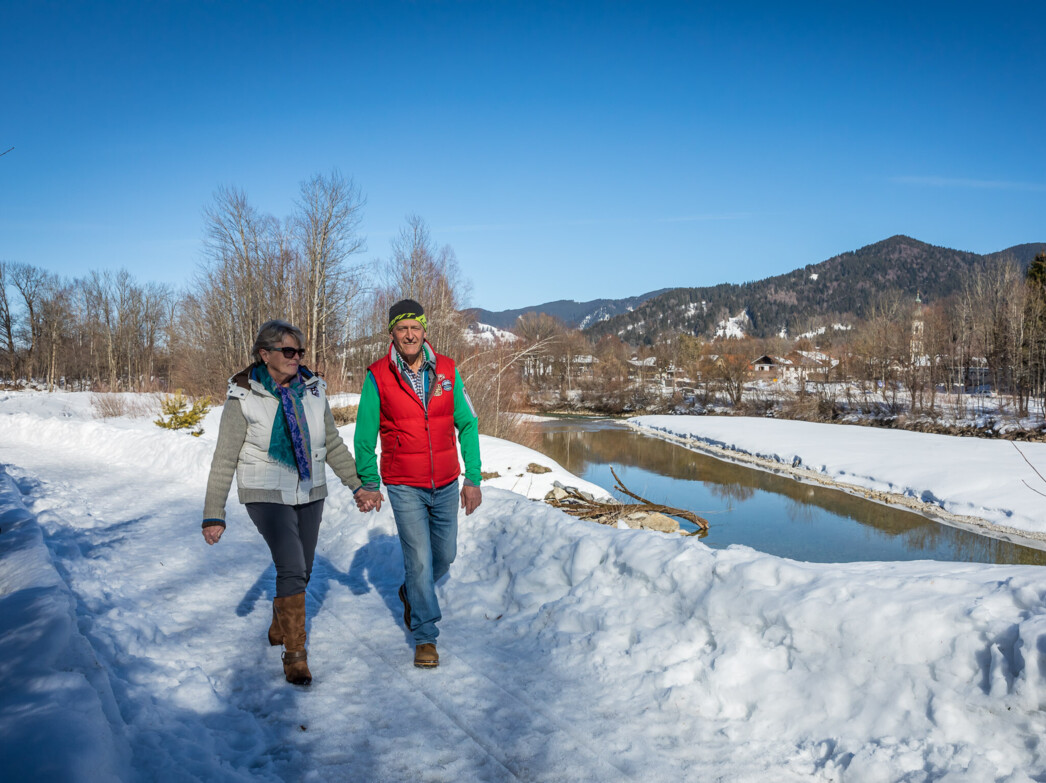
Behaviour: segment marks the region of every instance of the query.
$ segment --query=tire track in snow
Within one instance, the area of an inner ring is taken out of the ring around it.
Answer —
[[[399,666],[387,655],[361,637],[356,637],[356,641],[368,652],[371,661],[375,660],[380,661],[392,676],[384,678],[384,682],[395,682],[398,686],[397,690],[423,698],[448,722],[454,726],[461,732],[481,751],[494,762],[513,780],[524,780],[513,767],[512,761],[500,753],[496,743],[488,739],[449,709],[441,704],[439,699],[433,695],[432,689],[418,683],[411,682],[408,687],[407,680],[402,670],[407,666]],[[323,612],[338,621],[345,622],[345,616],[325,605]],[[374,667],[371,662],[365,660],[363,664],[373,671]]]
[[[365,613],[372,618],[377,616],[383,618],[377,626],[371,624],[369,637],[356,636],[356,640],[374,659],[382,661],[400,681],[409,682],[411,690],[420,693],[435,709],[467,735],[516,780],[552,780],[577,781],[579,769],[591,770],[593,779],[598,781],[632,779],[630,773],[605,758],[597,747],[568,724],[519,691],[488,676],[461,654],[441,651],[441,666],[435,672],[416,670],[410,660],[411,651],[401,624],[393,622],[387,606],[374,591],[363,596],[350,596],[333,607],[330,595],[322,610],[346,627],[363,625],[346,615],[357,613],[353,605],[361,601],[381,606]],[[539,752],[546,751],[549,743],[558,742],[554,755],[561,759],[587,757],[584,763],[574,761],[571,769],[564,769],[561,777],[551,777],[549,768],[531,769],[527,764],[527,757],[502,750],[507,741],[513,743],[540,742]],[[452,699],[451,692],[438,687],[454,677],[454,693],[497,693],[497,699],[486,697],[478,704],[470,704],[467,699]],[[402,657],[394,660],[388,650],[402,650]],[[498,736],[497,729],[507,727],[506,736]]]
[[[456,659],[462,661],[473,674],[484,679],[496,688],[524,707],[542,716],[546,721],[571,738],[579,750],[585,750],[596,764],[608,767],[620,775],[624,779],[634,779],[629,772],[600,755],[600,749],[592,742],[578,732],[567,722],[544,709],[535,701],[522,692],[492,678],[461,654],[441,654],[441,657],[452,660]],[[600,780],[607,780],[604,776]]]

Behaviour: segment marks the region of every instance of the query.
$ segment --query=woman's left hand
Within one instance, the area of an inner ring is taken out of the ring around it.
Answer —
[[[204,538],[208,545],[216,544],[221,538],[225,530],[225,527],[221,525],[210,525],[201,529]]]

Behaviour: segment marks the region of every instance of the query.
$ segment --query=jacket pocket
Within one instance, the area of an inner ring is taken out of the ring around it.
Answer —
[[[400,436],[396,435],[393,437],[389,438],[387,450],[384,443],[380,457],[380,471],[383,477],[389,475],[393,475],[393,465],[400,447]]]

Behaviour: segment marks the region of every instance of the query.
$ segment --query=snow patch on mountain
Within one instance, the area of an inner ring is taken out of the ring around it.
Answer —
[[[746,309],[737,315],[720,322],[716,327],[715,336],[716,339],[739,339],[745,337],[748,331],[751,327],[751,322]]]

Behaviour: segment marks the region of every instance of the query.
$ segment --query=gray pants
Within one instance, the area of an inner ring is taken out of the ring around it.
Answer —
[[[249,516],[269,546],[276,569],[276,597],[281,598],[304,592],[311,575],[324,501],[320,500],[294,506],[275,503],[246,503],[245,507]]]

